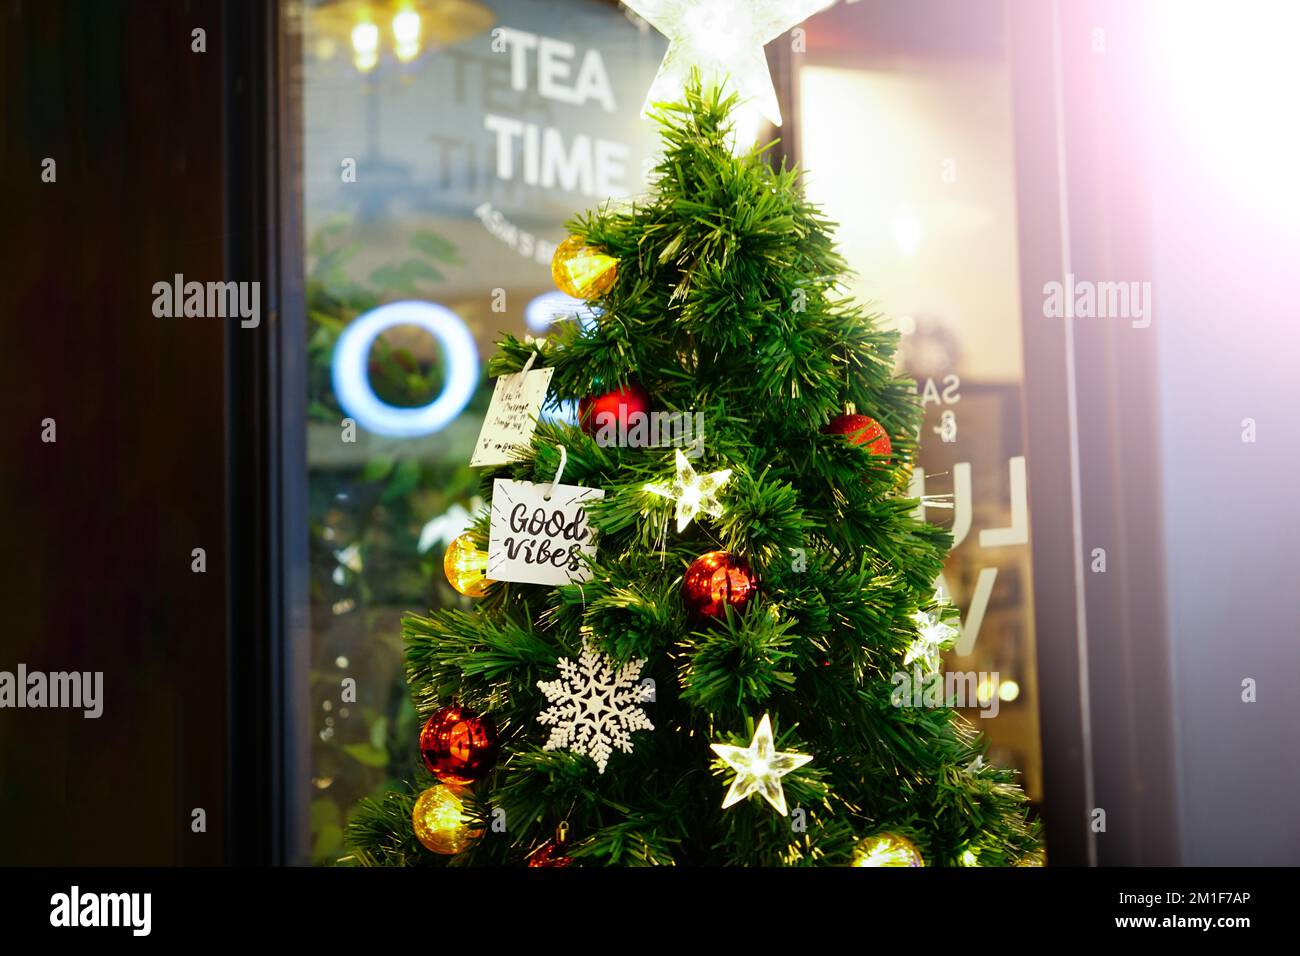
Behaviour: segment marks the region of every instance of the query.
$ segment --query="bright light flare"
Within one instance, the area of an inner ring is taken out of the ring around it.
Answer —
[[[1186,145],[1187,163],[1202,164],[1239,198],[1291,221],[1300,216],[1300,179],[1295,168],[1300,151],[1300,128],[1296,104],[1300,83],[1300,59],[1294,50],[1300,33],[1300,5],[1291,0],[1238,0],[1230,5],[1210,0],[1157,0],[1149,9],[1149,31],[1157,54],[1150,64],[1160,117],[1172,127],[1169,131]]]

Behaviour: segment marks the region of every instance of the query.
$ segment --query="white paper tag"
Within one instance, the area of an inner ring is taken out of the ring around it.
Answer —
[[[515,459],[517,450],[528,446],[531,442],[554,369],[542,368],[499,377],[470,462],[471,467],[506,464]]]
[[[552,585],[590,580],[590,569],[580,556],[595,554],[594,531],[589,524],[584,506],[605,496],[605,490],[578,486],[497,479],[494,483],[489,541],[487,577],[493,580]],[[549,502],[543,498],[549,492],[551,496]]]

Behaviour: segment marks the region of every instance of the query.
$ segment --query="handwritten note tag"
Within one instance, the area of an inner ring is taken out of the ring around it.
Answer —
[[[501,376],[498,380],[470,462],[471,467],[507,464],[513,459],[517,450],[530,444],[554,369],[542,368],[536,370]]]
[[[580,556],[595,554],[594,533],[588,522],[585,505],[604,497],[605,490],[571,485],[529,482],[497,479],[494,483],[489,541],[487,577],[494,580],[551,585],[590,580],[590,570]],[[551,496],[549,502],[543,497],[549,492]]]

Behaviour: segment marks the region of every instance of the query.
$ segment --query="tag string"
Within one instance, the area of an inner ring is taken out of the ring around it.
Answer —
[[[543,496],[543,500],[549,501],[556,487],[560,484],[563,473],[567,463],[567,452],[565,447],[561,444],[556,444],[560,454],[560,463],[552,483],[550,487]]]
[[[525,375],[531,370],[540,353],[538,350],[534,349],[527,360],[520,374]]]

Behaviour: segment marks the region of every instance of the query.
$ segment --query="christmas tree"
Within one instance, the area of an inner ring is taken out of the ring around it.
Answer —
[[[728,138],[734,99],[696,81],[681,102],[658,108],[664,150],[648,197],[576,218],[555,260],[557,282],[594,306],[595,322],[565,324],[542,342],[505,336],[490,367],[502,387],[527,409],[525,380],[541,383],[549,403],[581,399],[582,426],[529,419],[525,445],[483,471],[483,491],[492,506],[448,552],[448,577],[479,604],[405,619],[407,677],[422,720],[424,767],[409,790],[364,803],[349,826],[350,862],[374,865],[1009,865],[1041,862],[1037,829],[1010,772],[984,763],[977,734],[951,706],[926,706],[916,675],[933,690],[955,615],[933,591],[951,538],[913,515],[918,503],[905,497],[922,414],[912,384],[893,372],[897,336],[836,292],[847,267],[833,247],[830,224],[803,197],[797,171],[770,167],[761,148],[735,156]]]

